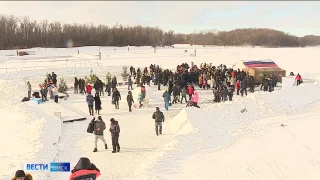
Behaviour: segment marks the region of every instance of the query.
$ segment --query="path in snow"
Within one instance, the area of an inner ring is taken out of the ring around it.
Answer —
[[[115,110],[111,102],[111,97],[105,96],[101,96],[102,106],[102,110],[101,115],[106,123],[107,127],[105,134],[105,138],[108,144],[108,150],[105,150],[101,141],[98,141],[98,148],[99,152],[93,153],[94,143],[94,136],[86,132],[88,124],[92,118],[89,114],[87,105],[85,99],[85,95],[69,93],[71,97],[66,101],[58,101],[61,105],[73,110],[80,114],[85,116],[89,120],[78,122],[63,124],[63,134],[60,142],[58,146],[59,154],[55,161],[70,161],[73,168],[80,157],[85,156],[92,160],[102,172],[101,179],[131,179],[137,176],[136,169],[147,166],[143,162],[150,162],[157,154],[160,155],[164,151],[163,147],[174,139],[174,134],[179,127],[170,126],[173,118],[184,108],[186,104],[176,104],[169,108],[169,111],[165,111],[162,99],[163,87],[161,91],[158,91],[156,86],[151,85],[149,89],[153,91],[146,94],[151,94],[149,106],[138,109],[133,109],[133,112],[129,113],[126,101],[127,91],[127,86],[118,87],[122,97],[119,110]],[[121,130],[119,142],[121,147],[120,153],[112,154],[111,136],[108,130],[110,124],[109,119],[112,117],[119,121]],[[163,126],[163,133],[160,137],[155,135],[154,124],[154,120],[150,117],[158,105],[164,113],[166,120]],[[200,106],[204,107],[212,104],[213,95],[211,90],[206,90],[198,89],[200,100]],[[57,174],[51,173],[50,179],[60,178],[67,179],[70,174]],[[134,99],[136,104],[139,103]],[[235,99],[240,98],[235,96]]]

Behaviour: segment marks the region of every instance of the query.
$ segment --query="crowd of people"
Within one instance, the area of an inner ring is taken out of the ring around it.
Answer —
[[[146,97],[146,86],[157,86],[157,90],[165,89],[162,95],[165,109],[168,111],[170,106],[185,102],[187,107],[191,106],[199,108],[199,95],[194,86],[198,86],[198,89],[208,90],[212,90],[213,96],[213,102],[217,103],[228,101],[232,101],[234,95],[245,96],[249,92],[254,94],[257,79],[242,70],[229,68],[222,64],[216,67],[211,64],[202,63],[199,67],[191,62],[191,65],[184,63],[177,66],[175,71],[161,68],[159,65],[152,64],[148,67],[144,67],[143,70],[139,68],[130,67],[130,73],[127,80],[128,92],[126,99],[128,106],[128,111],[131,112],[136,100],[139,104],[138,108],[142,108]],[[104,132],[107,126],[100,115],[102,108],[102,102],[99,96],[104,96],[104,91],[112,98],[111,103],[119,110],[119,102],[122,98],[117,86],[117,79],[114,75],[111,80],[105,83],[97,78],[93,86],[84,79],[75,77],[74,86],[74,94],[86,94],[86,100],[91,117],[98,113],[98,118],[93,117],[88,126],[87,132],[94,134],[94,152],[98,152],[98,140],[102,141],[104,145],[104,149],[108,149],[107,143],[104,137]],[[100,170],[93,165],[88,158],[81,158],[73,170],[70,180],[75,180],[79,177],[89,177],[87,173],[89,169],[92,177],[100,177]],[[40,92],[42,100],[47,100],[47,94],[53,100],[56,96],[56,75],[53,71],[52,75],[48,76],[44,84],[40,84]],[[119,122],[111,117],[109,130],[111,134],[112,148],[112,153],[120,152],[119,138],[120,130]],[[262,76],[262,83],[259,89],[268,92],[272,92],[278,81],[277,77],[271,74],[270,77]],[[162,133],[162,124],[165,120],[165,116],[158,106],[152,116],[155,121],[155,132],[157,136]],[[20,169],[12,180],[32,180],[32,176],[21,171]],[[134,83],[141,90],[137,99],[134,99],[132,92]],[[302,83],[302,77],[298,73],[296,77],[297,86]],[[31,85],[28,80],[28,97],[31,97]],[[93,90],[95,90],[93,97]]]
[[[199,95],[194,86],[197,86],[201,89],[207,90],[211,89],[213,94],[213,102],[218,103],[228,101],[232,101],[235,94],[243,96],[249,93],[254,93],[256,84],[257,81],[262,82],[260,89],[271,93],[277,85],[278,80],[277,77],[272,74],[268,77],[265,75],[261,76],[262,79],[256,79],[245,71],[238,69],[227,68],[226,65],[212,66],[212,64],[201,63],[199,67],[192,62],[190,67],[186,62],[177,66],[176,71],[161,68],[159,65],[152,64],[148,67],[144,67],[143,70],[131,66],[129,76],[127,82],[128,90],[127,99],[126,97],[129,112],[132,112],[132,108],[135,100],[132,95],[133,84],[141,88],[137,101],[139,102],[138,108],[143,107],[143,102],[146,97],[146,93],[145,86],[150,86],[153,84],[160,91],[162,86],[166,89],[163,94],[164,106],[167,111],[174,104],[186,102],[186,106],[191,106],[198,107]],[[117,79],[115,76],[105,84],[99,79],[94,83],[93,87],[88,83],[85,84],[84,92],[88,94],[87,101],[90,115],[94,115],[93,110],[93,104],[95,104],[95,109],[98,114],[101,109],[101,103],[100,96],[104,95],[104,91],[108,92],[108,96],[112,96],[112,102],[115,106],[115,109],[119,109],[119,102],[121,99],[121,95],[117,88]],[[77,82],[84,81],[75,79],[75,94],[80,87]],[[297,84],[298,86],[302,81],[299,73],[296,78]],[[94,98],[91,94],[93,88],[95,89],[95,95]]]

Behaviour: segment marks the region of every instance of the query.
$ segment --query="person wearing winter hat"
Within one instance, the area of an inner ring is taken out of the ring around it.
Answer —
[[[119,139],[120,127],[118,123],[118,121],[117,121],[113,118],[111,118],[110,121],[111,122],[109,131],[111,132],[112,142],[113,149],[112,153],[115,153],[120,151]]]
[[[94,128],[95,142],[95,147],[93,152],[97,152],[97,142],[99,138],[105,145],[105,149],[107,149],[107,144],[104,138],[104,134],[103,132],[106,128],[106,126],[104,122],[103,121],[101,115],[100,117],[99,115],[97,120],[93,119],[92,122],[94,124]]]
[[[12,178],[12,180],[33,180],[33,178],[31,174],[27,173],[26,173],[22,170],[18,170],[17,172],[16,170],[15,177]]]
[[[156,107],[156,112],[153,113],[152,118],[155,119],[155,128],[156,134],[158,137],[158,133],[162,134],[162,122],[164,122],[165,118],[162,112],[161,112],[159,107]],[[159,128],[159,132],[158,130]]]
[[[69,180],[90,179],[94,180],[96,179],[101,175],[100,171],[89,159],[85,157],[81,157],[76,165],[73,170],[71,170],[72,175],[71,173]]]

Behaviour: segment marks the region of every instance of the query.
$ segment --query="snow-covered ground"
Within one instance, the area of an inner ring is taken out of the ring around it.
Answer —
[[[87,47],[64,49],[50,49],[34,48],[36,55],[19,57],[6,55],[15,54],[15,51],[0,51],[0,102],[2,118],[0,129],[3,144],[0,152],[0,179],[10,179],[17,169],[21,169],[26,162],[43,163],[52,161],[71,162],[72,168],[81,156],[87,156],[101,171],[102,175],[100,179],[250,179],[318,179],[320,166],[320,147],[313,138],[319,136],[320,84],[320,79],[318,67],[319,47],[311,48],[259,48],[182,46],[176,45],[175,48],[157,48],[155,53],[152,47],[130,47],[129,53],[127,48],[101,47],[102,60],[98,59],[99,47]],[[110,149],[104,150],[101,141],[98,145],[99,152],[93,153],[94,142],[93,136],[85,131],[90,120],[64,124],[53,116],[54,112],[61,112],[63,116],[83,115],[90,119],[84,95],[74,95],[71,91],[69,100],[60,100],[58,104],[51,102],[38,105],[31,101],[22,103],[21,100],[26,94],[25,80],[29,80],[33,84],[33,89],[38,90],[37,84],[42,82],[46,73],[54,71],[60,77],[64,77],[71,86],[75,76],[82,77],[89,74],[91,69],[104,80],[107,71],[119,77],[123,65],[130,65],[142,67],[160,63],[161,67],[172,68],[183,62],[199,64],[205,62],[216,65],[225,64],[231,65],[240,60],[251,60],[253,59],[271,59],[288,72],[301,73],[303,78],[311,80],[298,87],[292,87],[270,93],[258,91],[243,98],[236,96],[232,102],[212,104],[213,95],[211,90],[199,90],[201,109],[185,108],[185,104],[172,105],[167,113],[163,108],[162,95],[164,87],[159,92],[155,86],[147,87],[148,106],[129,113],[125,99],[127,92],[127,86],[118,87],[122,96],[119,110],[115,110],[111,103],[111,98],[107,96],[102,97],[102,117],[108,126],[111,116],[120,122],[121,130],[120,139],[121,153],[111,154],[111,137],[107,130],[105,136]],[[154,120],[150,117],[158,105],[164,111],[166,118],[161,136],[156,136],[154,130]],[[32,172],[35,179],[68,179],[70,173],[56,173]],[[244,108],[248,109],[243,113],[239,112]],[[196,48],[196,58],[192,55]]]

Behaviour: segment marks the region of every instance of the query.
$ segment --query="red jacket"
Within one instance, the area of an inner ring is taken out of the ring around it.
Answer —
[[[86,87],[86,92],[89,93],[90,92],[91,94],[92,88],[92,87],[89,83]]]
[[[236,73],[234,71],[231,73],[232,77],[236,77]]]
[[[192,87],[190,86],[188,86],[188,93],[189,95],[194,93],[194,91]]]
[[[240,89],[240,82],[238,80],[236,83],[236,89]]]
[[[99,171],[95,170],[90,170],[82,169],[84,170],[79,170],[75,172],[72,173],[69,179],[70,180],[76,180],[80,179],[79,180],[84,178],[85,177],[89,179],[88,177],[89,177],[95,180],[96,179],[102,174]]]
[[[297,75],[296,78],[296,80],[301,80],[301,76],[299,75]]]

